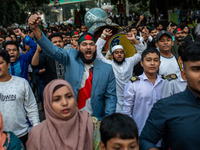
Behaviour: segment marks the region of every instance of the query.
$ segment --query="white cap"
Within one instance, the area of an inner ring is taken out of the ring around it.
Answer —
[[[122,45],[114,45],[116,46],[112,47],[111,52],[113,53],[116,49],[120,49],[124,50]]]

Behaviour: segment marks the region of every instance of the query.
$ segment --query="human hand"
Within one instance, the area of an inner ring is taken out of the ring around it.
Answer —
[[[112,30],[107,28],[104,29],[102,34],[106,35],[107,36],[111,36],[112,34]]]
[[[41,47],[37,44],[37,51],[40,53],[42,51]]]
[[[34,14],[35,15],[31,15],[28,20],[28,24],[30,28],[32,31],[38,27],[38,26],[42,21],[40,17],[38,15]]]
[[[130,32],[129,31],[126,35],[127,39],[131,41],[136,40],[136,38],[134,34]]]
[[[12,31],[18,36],[21,36],[22,33],[20,29],[16,29]]]
[[[144,15],[140,15],[139,20],[143,20],[144,19]]]

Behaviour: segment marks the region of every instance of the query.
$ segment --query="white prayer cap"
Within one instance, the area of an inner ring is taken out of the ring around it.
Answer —
[[[116,49],[120,49],[124,50],[122,45],[114,45],[116,46],[112,47],[111,52],[113,53]]]

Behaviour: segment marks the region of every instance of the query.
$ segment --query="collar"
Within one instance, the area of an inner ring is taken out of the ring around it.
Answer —
[[[154,86],[156,85],[163,80],[160,75],[157,74],[156,79]],[[143,73],[141,76],[141,77],[144,81],[147,80],[150,82],[151,82],[148,78],[144,72]]]
[[[198,97],[198,96],[188,89],[188,86],[185,91],[184,91],[187,98],[192,102],[196,104],[200,105],[200,97]]]

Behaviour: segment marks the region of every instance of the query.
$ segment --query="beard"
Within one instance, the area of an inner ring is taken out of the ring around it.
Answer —
[[[83,63],[87,64],[91,64],[96,58],[96,54],[97,56],[96,51],[93,53],[93,57],[91,59],[87,59],[84,57],[84,53],[79,50],[79,55],[81,59],[83,62]]]
[[[175,39],[179,42],[183,41],[182,40],[182,37],[180,38]]]
[[[114,56],[113,58],[114,62],[115,62],[119,65],[120,65],[125,61],[125,57],[120,61],[116,60]]]

